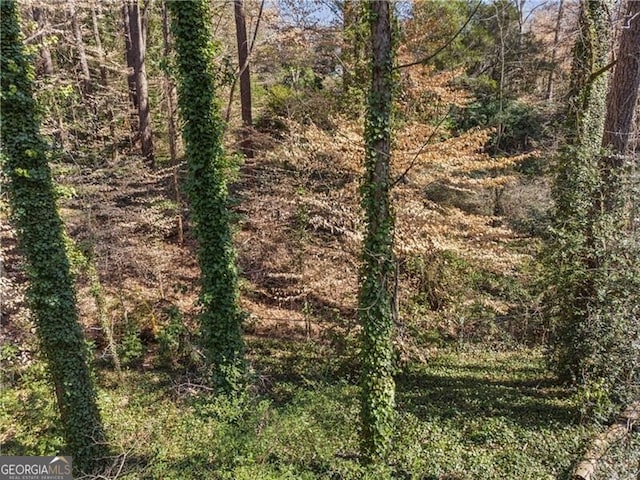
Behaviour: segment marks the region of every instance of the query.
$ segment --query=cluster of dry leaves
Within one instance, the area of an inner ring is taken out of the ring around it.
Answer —
[[[335,131],[289,122],[287,135],[244,166],[232,189],[239,220],[235,234],[241,278],[241,306],[250,314],[246,327],[248,334],[312,338],[331,328],[355,327],[359,257],[364,228],[359,201],[359,185],[364,154],[362,121],[335,117]],[[93,258],[106,299],[106,317],[114,325],[133,319],[152,335],[164,323],[167,306],[177,306],[191,326],[197,315],[197,267],[194,244],[189,235],[188,213],[174,168],[152,172],[135,163],[121,161],[117,165],[58,174],[58,182],[74,186],[76,195],[64,201],[61,209],[68,231],[78,247]],[[511,248],[518,236],[501,216],[493,215],[496,192],[518,187],[518,179],[509,168],[522,157],[493,158],[483,149],[491,131],[476,129],[451,138],[444,128],[413,121],[398,125],[394,133],[392,168],[395,181],[392,193],[396,218],[395,247],[399,261],[451,251],[473,264],[503,275],[516,275],[530,254]],[[449,87],[453,74],[435,74],[425,67],[416,67],[402,80],[412,85],[399,108],[403,109],[426,92],[443,105],[465,105],[467,94]],[[78,276],[78,298],[82,318],[88,328],[99,329],[98,316],[88,279]],[[410,298],[415,284],[403,278],[399,291],[401,298]],[[496,312],[506,312],[510,306],[490,298],[486,300]],[[13,291],[17,286],[3,283],[4,298],[23,298]],[[19,257],[6,257],[8,270]],[[440,192],[443,200],[435,199],[433,192]],[[462,196],[464,202],[446,200]],[[482,208],[465,208],[468,203]]]

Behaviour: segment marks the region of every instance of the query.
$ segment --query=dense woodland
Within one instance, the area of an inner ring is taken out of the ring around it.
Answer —
[[[75,479],[640,479],[640,245],[639,182],[640,0],[187,0],[0,0],[1,90],[1,364],[0,455],[72,455]]]

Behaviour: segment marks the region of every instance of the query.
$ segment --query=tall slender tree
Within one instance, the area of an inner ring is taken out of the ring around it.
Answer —
[[[155,162],[150,110],[146,69],[146,37],[148,13],[148,0],[144,2],[143,10],[141,12],[138,0],[128,0],[129,36],[131,44],[132,52],[133,69],[135,84],[139,125],[139,132],[142,154],[148,164],[153,167]]]
[[[54,67],[51,52],[46,41],[43,41],[40,48],[40,53],[41,61],[39,65],[39,73],[46,75],[52,75],[54,72]],[[44,8],[37,6],[32,6],[32,15],[34,20],[37,24],[39,29],[46,31],[49,26],[46,11]],[[44,38],[46,39],[46,33]]]
[[[210,16],[208,0],[195,0],[187,2],[171,1],[167,3],[171,16],[171,24],[177,55],[177,65],[179,74],[178,101],[184,123],[183,132],[189,176],[187,192],[198,246],[198,258],[201,270],[201,287],[200,300],[202,305],[201,324],[209,358],[214,368],[214,381],[222,391],[232,393],[240,384],[245,371],[244,348],[241,327],[242,316],[237,303],[237,273],[235,265],[235,256],[229,222],[228,198],[222,140],[224,124],[220,116],[216,93],[210,29],[208,23]]]
[[[236,37],[238,53],[238,59],[240,71],[239,75],[240,79],[241,115],[244,126],[252,126],[252,121],[251,96],[250,79],[249,56],[245,14],[244,7],[244,0],[234,0],[234,15],[236,31]]]
[[[99,26],[99,19],[101,11],[101,4],[93,0],[91,6],[91,12],[93,33],[97,56],[98,57],[100,72],[100,82],[102,87],[107,87],[108,83],[108,74],[105,59],[105,52],[102,43]]]
[[[46,155],[47,148],[41,136],[36,104],[33,97],[32,72],[21,41],[16,1],[4,0],[0,2],[0,25],[1,65],[0,72],[2,121],[1,126],[3,171],[7,174],[9,199],[20,246],[25,258],[30,285],[28,298],[53,384],[68,453],[74,457],[75,466],[81,471],[91,471],[105,455],[105,440],[89,368],[89,355],[78,319],[72,279],[66,254],[63,227],[56,208],[52,181]]]
[[[134,47],[133,47],[131,31],[131,20],[128,0],[123,0],[122,7],[123,26],[125,46],[125,56],[128,70],[127,79],[130,100],[133,107],[137,110],[138,108],[138,101],[136,91],[136,83],[134,67],[135,61]]]
[[[82,86],[83,95],[90,96],[92,92],[92,82],[82,33],[81,24],[79,20],[75,0],[67,0],[68,10],[71,22],[78,59],[81,68]]]
[[[178,140],[176,94],[176,90],[172,76],[166,69],[163,76],[163,84],[167,111],[168,127],[169,145],[171,162],[175,164],[178,158]],[[165,56],[165,60],[171,59],[171,46],[169,16],[166,4],[166,0],[162,0],[162,20],[163,42],[163,52]]]
[[[362,455],[366,461],[375,463],[383,460],[387,452],[393,428],[395,385],[393,377],[394,359],[392,344],[393,320],[393,241],[394,219],[390,198],[390,186],[391,119],[393,82],[393,49],[391,19],[391,3],[387,0],[378,0],[367,4],[372,56],[370,64],[371,80],[365,124],[365,173],[361,189],[367,229],[364,243],[359,298],[359,318],[363,329],[362,340],[361,417],[362,421],[361,440]]]

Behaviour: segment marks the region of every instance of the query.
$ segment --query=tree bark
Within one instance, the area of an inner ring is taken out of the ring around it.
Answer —
[[[596,472],[599,463],[613,444],[617,443],[624,439],[632,430],[640,418],[640,401],[636,401],[626,408],[613,424],[593,440],[588,450],[581,461],[574,469],[571,480],[591,480]]]
[[[155,164],[150,112],[148,93],[148,87],[145,62],[146,50],[146,28],[148,5],[146,1],[141,13],[138,0],[128,0],[130,36],[132,47],[136,94],[138,105],[139,131],[141,146],[141,152],[148,165],[153,168]]]
[[[52,75],[54,72],[53,62],[50,50],[46,42],[46,33],[43,37],[43,41],[40,48],[40,55],[41,61],[39,65],[39,73],[46,75]],[[40,30],[48,30],[48,23],[45,10],[40,7],[33,6],[32,9],[32,16],[37,25]]]
[[[581,9],[579,21],[580,30],[574,47],[569,100],[569,110],[567,118],[567,127],[574,143],[592,151],[598,150],[601,142],[606,110],[606,94],[608,76],[605,69],[608,64],[611,44],[611,18],[610,14],[611,0],[581,0]]]
[[[372,50],[371,67],[372,74],[365,128],[365,176],[362,189],[362,200],[367,228],[364,242],[359,299],[359,316],[363,331],[362,338],[361,417],[362,421],[361,446],[363,459],[369,463],[384,462],[392,436],[395,399],[395,386],[393,375],[394,364],[392,342],[393,322],[393,233],[394,225],[390,197],[390,160],[393,77],[392,73],[393,63],[391,17],[391,3],[387,0],[381,0],[369,3],[370,34]]]
[[[92,88],[91,77],[86,54],[81,28],[80,22],[78,21],[75,0],[67,0],[67,2],[74,38],[76,48],[82,76],[82,91],[85,96],[90,96],[92,92]]]
[[[599,355],[585,349],[584,345],[600,344],[605,335],[596,329],[589,317],[595,309],[593,300],[594,276],[597,268],[595,238],[597,215],[593,208],[599,185],[598,161],[606,112],[607,74],[606,67],[609,62],[611,38],[610,7],[613,2],[609,0],[581,0],[579,27],[573,51],[570,89],[567,100],[568,105],[565,123],[567,142],[559,157],[558,168],[553,188],[555,207],[553,226],[557,233],[550,238],[546,255],[546,272],[549,289],[546,298],[547,312],[555,312],[550,322],[553,326],[550,340],[553,361],[557,372],[565,381],[574,380],[585,384],[602,375],[604,366]]]
[[[171,163],[176,163],[178,155],[178,135],[177,126],[176,95],[175,86],[170,74],[165,71],[164,78],[164,86],[167,108],[169,143]],[[169,59],[171,54],[171,47],[169,21],[166,2],[162,0],[163,39],[163,43],[165,59]]]
[[[105,60],[105,55],[101,40],[99,29],[98,10],[100,8],[100,4],[94,1],[91,6],[92,24],[95,44],[98,57],[100,72],[100,82],[103,88],[108,86],[108,75]]]
[[[244,0],[234,0],[234,13],[238,54],[239,66],[241,110],[241,114],[243,126],[241,151],[248,158],[253,158],[253,153],[251,146],[250,129],[252,125],[252,101],[251,94],[250,73],[246,24],[244,9]]]
[[[634,115],[637,115],[636,109],[640,87],[640,0],[629,0],[621,34],[616,64],[607,101],[607,111],[602,142],[603,148],[607,150],[607,154],[600,159],[600,170],[602,177],[602,187],[598,202],[598,208],[604,211],[611,212],[624,207],[624,203],[630,203],[625,198],[625,184],[630,178],[628,170],[631,166],[627,157],[629,144],[633,128]]]
[[[136,111],[138,107],[138,103],[136,91],[136,83],[134,69],[134,52],[131,37],[131,19],[129,13],[129,6],[127,0],[123,0],[122,10],[125,47],[125,52],[128,70],[127,80],[130,100],[133,107]]]
[[[613,78],[612,87],[609,92],[603,139],[603,146],[612,150],[614,154],[625,155],[632,132],[634,113],[637,114],[636,108],[640,86],[640,0],[629,0],[622,30],[616,64]]]

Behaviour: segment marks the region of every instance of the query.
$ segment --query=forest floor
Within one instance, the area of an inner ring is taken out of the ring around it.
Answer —
[[[185,201],[183,164],[150,172],[129,158],[97,167],[67,163],[54,165],[63,217],[70,237],[81,319],[95,352],[99,399],[115,459],[107,478],[219,479],[465,479],[566,478],[599,426],[582,422],[577,394],[557,384],[545,366],[542,352],[528,338],[545,335],[529,289],[535,275],[533,260],[538,244],[525,223],[533,208],[545,209],[544,182],[502,172],[506,163],[491,160],[481,149],[487,133],[477,131],[437,143],[427,156],[452,159],[447,163],[413,162],[427,132],[413,132],[396,165],[397,254],[401,317],[398,327],[397,424],[389,465],[378,472],[358,466],[358,380],[356,302],[358,257],[363,228],[358,201],[359,159],[363,156],[358,125],[347,123],[337,134],[291,124],[286,142],[270,144],[257,158],[241,166],[231,186],[242,306],[248,315],[244,326],[253,379],[248,393],[235,401],[220,400],[198,376],[197,293],[198,269]],[[2,221],[2,376],[0,442],[2,454],[52,454],[62,446],[52,397],[24,301],[24,277],[12,230]],[[610,454],[598,478],[635,479],[640,470],[637,434]],[[473,184],[478,169],[493,171],[489,184]],[[96,285],[105,297],[104,308],[96,300]],[[113,369],[114,352],[123,366],[121,373]],[[457,178],[457,183],[442,183],[442,177]],[[111,330],[116,344],[109,344],[107,330]]]

